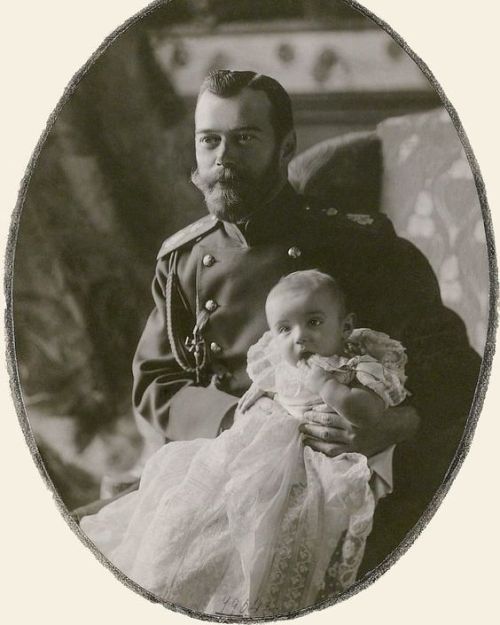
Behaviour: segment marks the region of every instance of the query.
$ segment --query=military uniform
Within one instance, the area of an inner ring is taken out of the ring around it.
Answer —
[[[420,434],[413,440],[397,446],[395,458],[395,492],[387,501],[391,538],[379,540],[381,555],[387,554],[418,519],[445,474],[461,436],[471,404],[479,370],[479,356],[470,348],[463,322],[441,302],[437,280],[425,257],[409,242],[396,236],[390,221],[384,215],[345,215],[331,207],[310,205],[287,185],[269,205],[254,214],[244,228],[223,222],[209,215],[165,241],[159,253],[153,289],[155,308],[149,318],[134,359],[134,406],[137,414],[163,433],[167,441],[217,436],[222,419],[251,383],[246,373],[246,353],[267,329],[264,306],[268,291],[285,273],[315,267],[337,278],[347,295],[349,309],[357,314],[357,325],[385,332],[405,345],[408,355],[408,387],[412,393],[411,401],[421,417]]]

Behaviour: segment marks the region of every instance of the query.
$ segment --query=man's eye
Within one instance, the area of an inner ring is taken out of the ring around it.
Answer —
[[[242,144],[248,143],[254,138],[253,135],[246,133],[239,133],[237,137],[239,143],[244,143]]]
[[[212,135],[205,135],[207,136],[202,136],[199,138],[199,142],[208,146],[213,146],[218,144],[220,140],[218,136]]]

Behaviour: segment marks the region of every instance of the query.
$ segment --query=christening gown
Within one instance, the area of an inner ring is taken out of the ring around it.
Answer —
[[[376,499],[370,486],[371,473],[366,456],[350,452],[332,458],[303,445],[298,428],[305,412],[323,401],[307,389],[308,368],[288,365],[276,350],[270,333],[266,333],[248,352],[248,372],[253,384],[273,397],[263,396],[244,413],[237,410],[233,426],[215,439],[199,439],[165,444],[146,464],[138,490],[111,503],[95,515],[82,518],[81,527],[98,548],[125,575],[166,602],[207,614],[274,616],[292,613],[345,590],[354,582],[372,522]],[[351,334],[356,355],[327,357],[311,356],[309,360],[329,371],[344,383],[358,382],[376,392],[391,407],[405,399],[404,348],[384,334],[362,329]]]

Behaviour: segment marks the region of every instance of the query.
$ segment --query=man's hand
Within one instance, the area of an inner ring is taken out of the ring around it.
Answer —
[[[348,452],[357,452],[369,457],[392,445],[405,441],[414,436],[418,429],[420,419],[415,409],[409,406],[388,408],[376,425],[367,423],[362,426],[355,426],[339,414],[332,412],[325,404],[313,410],[306,412],[304,416],[307,420],[299,426],[299,430],[303,433],[303,444],[332,457]]]
[[[323,404],[310,411],[305,412],[304,417],[307,420],[299,426],[299,430],[303,435],[302,439],[304,444],[331,457],[350,451],[350,446],[354,436],[353,427],[351,423],[341,415],[335,412],[327,405]]]

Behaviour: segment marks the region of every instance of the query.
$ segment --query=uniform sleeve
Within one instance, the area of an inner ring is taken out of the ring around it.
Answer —
[[[212,438],[216,436],[225,415],[237,404],[238,398],[211,387],[195,387],[193,374],[183,371],[176,361],[171,351],[166,324],[166,304],[165,295],[166,273],[160,260],[158,264],[152,290],[155,306],[149,317],[135,353],[133,364],[133,405],[136,418],[144,419],[169,440],[188,440],[196,438]]]
[[[465,326],[458,315],[443,305],[436,277],[426,258],[409,242],[399,239],[396,253],[390,258],[383,272],[393,275],[393,287],[389,295],[389,316],[392,307],[398,339],[406,346],[408,358],[406,386],[412,394],[410,401],[415,407],[421,419],[419,431],[414,439],[397,446],[395,453],[395,469],[396,489],[398,477],[406,484],[406,488],[413,488],[426,501],[441,483],[454,460],[470,412],[479,375],[481,359],[470,346]]]
[[[458,420],[463,424],[469,413],[478,379],[481,360],[476,352],[470,347],[465,325],[458,315],[443,305],[437,280],[433,271],[425,257],[409,243],[404,242],[406,249],[405,260],[400,267],[407,279],[400,295],[403,303],[401,327],[402,341],[407,350],[408,358],[407,370],[408,378],[407,386],[413,394],[413,403],[423,414],[428,427],[434,429],[446,428]]]

